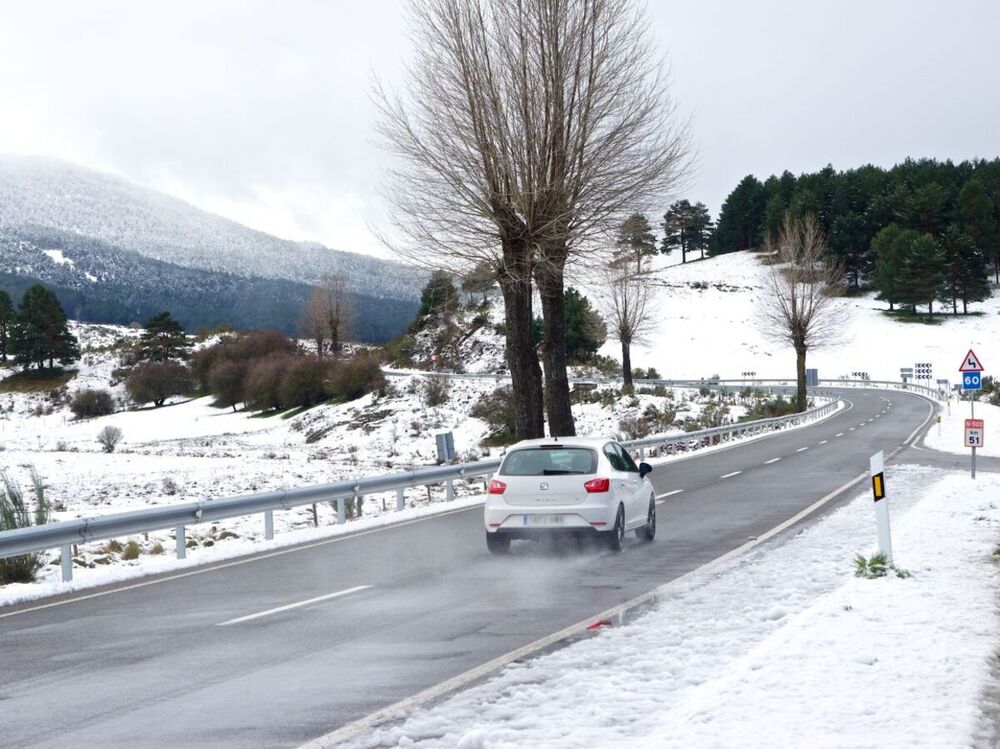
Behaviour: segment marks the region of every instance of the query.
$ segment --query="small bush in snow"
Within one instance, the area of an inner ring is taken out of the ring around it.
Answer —
[[[149,551],[150,555],[163,555],[165,550],[161,542],[156,542],[153,546]]]
[[[448,402],[450,395],[450,384],[446,377],[436,376],[433,375],[425,379],[422,396],[423,402],[427,407],[436,407]]]
[[[45,496],[43,481],[32,466],[29,470],[35,497],[35,507],[33,511],[29,508],[22,490],[18,484],[6,470],[0,471],[0,531],[14,530],[47,523],[51,513],[51,507]],[[16,582],[33,582],[42,562],[40,554],[34,553],[0,559],[0,585]]]
[[[507,386],[497,388],[490,393],[484,394],[471,409],[470,414],[474,417],[482,419],[491,426],[491,433],[484,442],[492,445],[509,444],[515,440],[516,430],[516,412],[512,388]]]
[[[288,370],[281,385],[281,401],[285,407],[308,407],[321,402],[326,399],[326,385],[331,373],[332,365],[330,361],[314,356],[304,356],[296,359],[293,364]]]
[[[354,359],[343,361],[336,366],[327,385],[328,392],[333,397],[346,401],[354,400],[374,391],[379,391],[386,387],[386,381],[377,359],[373,357],[359,357]]]
[[[162,492],[167,495],[171,496],[176,495],[179,491],[179,487],[177,483],[173,478],[168,476],[162,480]]]
[[[130,540],[125,546],[120,557],[126,561],[137,560],[141,553],[141,546],[134,540]]]
[[[162,406],[167,398],[178,395],[185,395],[191,392],[193,387],[190,372],[187,367],[176,361],[169,360],[161,362],[144,362],[137,365],[126,378],[126,388],[130,396],[136,403],[143,404],[152,402],[156,408]]]
[[[112,453],[123,437],[123,433],[121,429],[111,425],[107,425],[97,434],[97,440],[105,453]]]
[[[76,418],[81,419],[109,415],[114,412],[114,403],[110,392],[106,390],[84,389],[76,392],[70,405],[71,410]]]
[[[909,578],[912,574],[906,570],[898,568],[888,563],[886,554],[879,552],[866,559],[863,555],[857,553],[853,561],[855,576],[870,579],[885,577],[891,571],[899,578]]]

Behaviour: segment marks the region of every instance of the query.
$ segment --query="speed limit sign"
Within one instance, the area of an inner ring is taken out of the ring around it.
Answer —
[[[980,419],[965,419],[965,446],[973,448],[982,448],[984,445],[984,420]]]

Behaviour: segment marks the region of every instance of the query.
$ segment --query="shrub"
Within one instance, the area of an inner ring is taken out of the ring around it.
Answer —
[[[115,426],[107,425],[97,434],[97,440],[101,445],[105,453],[112,453],[123,437],[123,433],[121,429]]]
[[[504,386],[482,395],[470,411],[471,416],[485,420],[492,429],[486,441],[492,444],[507,444],[514,441],[516,433],[516,412],[512,388],[508,386]]]
[[[285,407],[309,407],[326,399],[326,383],[331,373],[332,365],[329,361],[311,355],[297,358],[286,374],[281,386],[281,401]]]
[[[383,390],[386,386],[386,381],[377,359],[373,357],[360,357],[340,363],[333,371],[328,384],[328,393],[334,397],[347,401],[354,400],[363,396],[368,393]]]
[[[246,362],[240,361],[221,359],[214,364],[208,375],[208,389],[214,397],[216,406],[223,408],[230,407],[235,411],[238,404],[245,401],[245,391],[244,382],[248,366]]]
[[[886,553],[879,552],[866,559],[862,554],[856,554],[853,563],[855,571],[855,576],[870,579],[885,577],[891,570],[899,578],[906,578],[911,577],[911,573],[906,570],[898,568],[889,563]]]
[[[165,550],[161,542],[157,542],[152,547],[149,552],[152,555],[163,555]]]
[[[108,415],[114,412],[114,404],[111,394],[106,390],[84,389],[76,392],[70,405],[71,410],[76,418],[81,419]]]
[[[141,546],[134,540],[129,540],[121,554],[121,558],[126,561],[137,560],[141,553]]]
[[[650,430],[649,423],[641,417],[637,416],[626,416],[621,419],[618,426],[620,433],[625,436],[627,440],[640,439],[650,435]]]
[[[41,478],[32,466],[29,470],[35,496],[36,504],[33,512],[28,509],[23,493],[19,485],[6,470],[0,471],[0,531],[14,530],[47,523],[51,513],[51,507],[44,493],[44,485]],[[36,553],[22,555],[0,559],[0,585],[17,582],[33,582],[42,562],[41,556]]]
[[[248,407],[254,410],[280,410],[286,406],[282,398],[282,384],[288,372],[295,364],[295,358],[289,354],[274,353],[266,357],[253,361],[250,365],[246,375],[245,390],[245,398]]]
[[[191,374],[187,367],[176,361],[169,360],[162,362],[144,362],[136,366],[126,379],[126,389],[133,400],[141,404],[152,402],[156,408],[162,406],[166,399],[172,396],[190,393],[192,389],[192,381]]]
[[[167,495],[171,496],[176,495],[179,491],[179,487],[177,483],[173,478],[168,476],[162,480],[162,492]]]
[[[450,396],[450,384],[445,377],[431,375],[424,380],[423,395],[423,401],[426,406],[430,407],[434,407],[442,405],[448,401]]]

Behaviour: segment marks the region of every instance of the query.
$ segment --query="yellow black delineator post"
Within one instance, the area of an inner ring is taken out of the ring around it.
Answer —
[[[884,469],[884,451],[880,451],[870,458],[870,473],[871,477],[879,547],[879,551],[885,555],[888,563],[892,565],[893,559],[886,488]]]

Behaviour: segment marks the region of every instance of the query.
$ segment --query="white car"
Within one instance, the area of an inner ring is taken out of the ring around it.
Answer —
[[[644,463],[638,465],[621,445],[609,439],[548,438],[518,442],[508,450],[499,468],[490,481],[485,508],[486,543],[489,551],[496,554],[507,553],[512,539],[535,538],[542,534],[561,533],[580,535],[597,533],[606,539],[610,547],[617,551],[623,549],[626,531],[634,530],[641,539],[653,540],[656,530],[656,509],[654,488],[647,477],[653,468]]]

